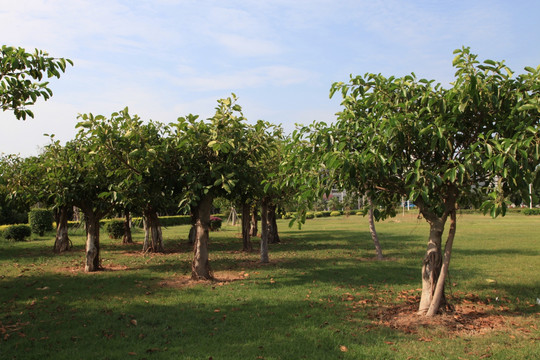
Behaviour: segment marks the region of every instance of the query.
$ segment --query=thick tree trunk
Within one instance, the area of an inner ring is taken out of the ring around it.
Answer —
[[[71,242],[68,236],[68,207],[59,207],[56,218],[57,227],[56,228],[56,237],[54,247],[53,249],[55,253],[59,253],[64,252],[70,250],[71,246]]]
[[[369,207],[369,228],[372,239],[374,243],[377,255],[377,259],[379,260],[383,260],[383,255],[381,247],[378,236],[376,231],[374,218],[373,209],[373,205],[372,201],[370,197],[368,197]]]
[[[277,206],[271,203],[267,206],[269,207],[268,214],[269,232],[268,243],[271,244],[279,243],[280,241],[277,224],[276,218],[276,214]]]
[[[147,207],[144,212],[144,217],[146,221],[145,236],[145,241],[143,245],[143,252],[152,252],[156,253],[164,251],[161,226],[156,212],[152,207]]]
[[[133,243],[131,229],[131,224],[130,213],[127,209],[125,212],[124,227],[124,233],[123,238],[122,240],[123,244],[131,244]]]
[[[250,235],[250,207],[249,203],[243,203],[242,206],[242,217],[241,221],[242,225],[242,233],[243,247],[243,251],[247,252],[251,252],[253,249],[251,242]]]
[[[440,273],[431,303],[429,308],[425,316],[434,316],[438,311],[440,307],[443,303],[444,297],[444,285],[447,277],[450,261],[454,237],[455,237],[457,219],[456,218],[456,210],[453,210],[450,215],[451,222],[447,240],[445,245],[444,256]]]
[[[260,254],[261,263],[268,263],[269,261],[268,248],[268,244],[270,225],[268,217],[269,209],[268,199],[263,198],[261,205],[261,231]]]
[[[93,211],[86,210],[88,211],[84,211],[85,216],[86,228],[87,239],[86,240],[86,253],[85,272],[92,272],[97,271],[101,269],[99,252],[100,248],[99,235],[100,230],[99,217],[95,215]]]
[[[196,280],[203,279],[212,279],[213,277],[210,270],[209,261],[208,245],[209,239],[210,216],[212,201],[212,196],[206,196],[201,199],[197,209],[196,236],[194,247],[194,257],[192,263],[192,279]]]
[[[254,237],[257,236],[258,230],[258,223],[257,219],[258,215],[257,205],[254,205],[252,209],[251,217],[251,221],[250,236]]]
[[[445,222],[444,219],[436,218],[435,217],[431,219],[426,219],[430,225],[430,232],[427,250],[423,261],[422,272],[422,293],[418,313],[424,315],[427,313],[431,305],[441,269],[442,261],[442,256],[441,245]],[[444,292],[442,296],[444,299]]]

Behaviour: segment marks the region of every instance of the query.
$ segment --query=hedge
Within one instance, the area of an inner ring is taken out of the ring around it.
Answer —
[[[530,208],[526,209],[523,209],[521,212],[525,215],[529,216],[534,215],[540,215],[540,208]]]
[[[124,233],[124,220],[114,219],[109,219],[111,220],[106,223],[105,227],[108,234],[111,239],[119,239],[123,237]]]
[[[32,233],[38,234],[39,236],[43,236],[47,232],[53,230],[53,218],[52,211],[48,209],[33,209],[28,213],[29,224]]]
[[[22,241],[27,237],[31,236],[31,230],[30,226],[23,224],[16,225],[12,225],[2,226],[1,231],[2,236],[7,240]]]

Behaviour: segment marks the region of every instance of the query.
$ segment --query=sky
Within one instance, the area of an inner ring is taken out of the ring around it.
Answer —
[[[0,153],[28,156],[35,155],[51,140],[42,134],[53,134],[62,141],[74,139],[78,114],[90,113],[106,115],[129,106],[130,114],[165,123],[173,122],[182,115],[197,114],[204,119],[212,116],[218,100],[235,93],[248,121],[253,123],[260,119],[282,125],[286,133],[293,131],[296,125],[319,121],[332,122],[340,108],[340,98],[329,99],[331,83],[349,80],[351,74],[380,73],[386,76],[403,76],[413,72],[420,78],[433,79],[448,87],[456,70],[452,68],[453,50],[467,45],[481,59],[503,60],[516,73],[522,73],[525,66],[540,65],[540,1],[467,0],[463,1],[405,0],[236,0],[229,1],[183,0],[0,0],[0,36],[3,45],[45,50],[52,56],[72,59],[74,63],[60,79],[53,79],[50,84],[54,94],[48,101],[39,100],[32,108],[35,119],[17,120],[11,112],[0,112]]]

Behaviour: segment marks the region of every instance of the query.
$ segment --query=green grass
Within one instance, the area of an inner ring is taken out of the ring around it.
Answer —
[[[383,307],[403,303],[402,290],[417,296],[420,285],[420,269],[428,233],[426,222],[409,214],[376,224],[387,261],[373,261],[374,253],[365,218],[358,216],[309,219],[301,230],[287,228],[288,219],[279,223],[282,243],[270,246],[271,264],[259,265],[257,253],[241,253],[240,227],[224,226],[223,231],[211,233],[210,258],[216,277],[226,281],[186,283],[185,279],[190,273],[191,249],[186,243],[189,227],[181,226],[164,229],[166,254],[144,256],[140,253],[142,233],[134,233],[136,245],[122,245],[116,240],[102,238],[101,257],[106,271],[89,274],[81,272],[84,253],[84,239],[81,231],[70,235],[74,245],[73,251],[59,255],[52,254],[52,236],[19,243],[0,242],[0,359],[388,359],[472,359],[489,356],[493,359],[540,359],[539,306],[534,305],[540,294],[540,218],[513,214],[496,220],[478,215],[463,215],[459,217],[447,294],[456,303],[477,296],[480,302],[496,304],[490,315],[504,315],[505,326],[482,334],[448,334],[440,326],[421,328],[418,333],[408,333],[380,325],[371,316]]]

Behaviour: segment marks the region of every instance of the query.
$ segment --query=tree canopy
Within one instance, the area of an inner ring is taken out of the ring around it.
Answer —
[[[3,45],[0,51],[0,106],[3,111],[12,110],[17,119],[25,120],[27,116],[34,117],[33,113],[27,106],[33,105],[40,97],[47,101],[53,94],[48,81],[42,81],[44,77],[51,78],[53,77],[60,78],[61,73],[65,72],[67,64],[73,65],[73,62],[69,59],[51,57],[48,53],[37,49],[32,53],[27,52],[24,48],[17,48]]]

